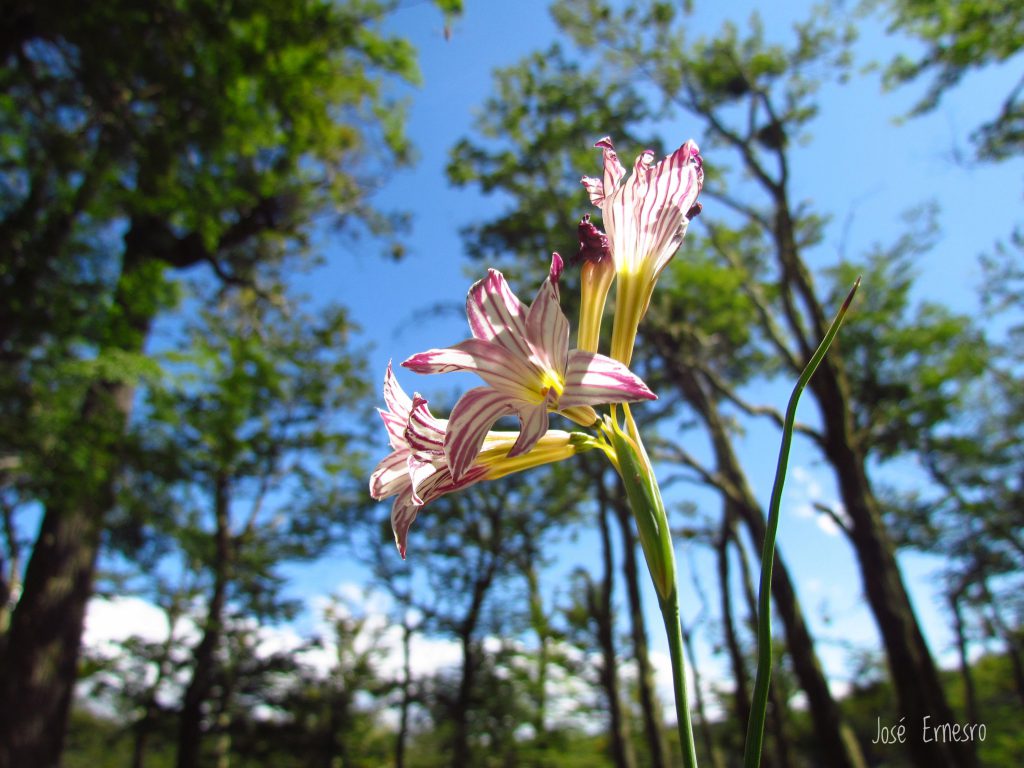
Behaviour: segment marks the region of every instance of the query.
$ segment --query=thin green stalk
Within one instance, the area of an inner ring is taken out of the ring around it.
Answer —
[[[669,646],[672,665],[677,721],[684,768],[697,768],[697,762],[686,687],[686,661],[683,647],[674,553],[668,519],[663,500],[650,461],[628,407],[624,406],[629,434],[623,432],[613,418],[608,420],[604,430],[614,449],[617,459],[617,467],[624,484],[637,525],[639,536],[653,583],[658,594]]]
[[[818,348],[801,374],[789,400],[785,417],[781,445],[770,503],[762,557],[758,604],[757,649],[757,669],[744,751],[744,768],[759,768],[763,743],[768,695],[772,668],[771,622],[771,582],[781,499],[787,468],[798,402],[801,394],[834,340],[860,283],[858,277]]]
[[[686,679],[686,664],[681,629],[678,590],[673,588],[668,597],[659,601],[668,640],[673,676],[674,695],[678,729],[684,768],[697,768],[697,763],[694,739],[689,709]]]

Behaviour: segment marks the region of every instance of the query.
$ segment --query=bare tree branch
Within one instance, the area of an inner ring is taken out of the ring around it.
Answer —
[[[705,485],[713,487],[737,503],[743,503],[743,497],[740,491],[725,477],[720,473],[709,469],[701,462],[684,448],[680,446],[659,441],[652,444],[653,452],[655,460],[672,461],[683,465],[694,471]]]
[[[706,366],[700,365],[699,368],[702,374],[714,390],[723,397],[737,406],[745,413],[752,416],[767,416],[781,429],[784,425],[784,417],[775,407],[751,404],[738,395],[719,375]],[[798,422],[794,426],[794,431],[806,435],[820,445],[823,444],[824,436],[819,432],[808,425]]]
[[[769,340],[789,367],[795,370],[801,370],[803,366],[796,354],[787,344],[786,335],[780,326],[775,322],[773,313],[768,301],[755,281],[751,279],[743,281],[743,290],[754,305],[756,311]],[[715,249],[729,264],[733,269],[744,270],[743,265],[737,260],[736,256],[723,246],[717,227],[712,223],[705,223],[711,236],[710,241]]]

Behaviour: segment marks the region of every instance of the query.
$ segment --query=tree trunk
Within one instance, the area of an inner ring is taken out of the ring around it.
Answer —
[[[472,697],[477,665],[477,654],[478,650],[470,632],[464,632],[460,638],[462,653],[462,667],[458,692],[452,710],[452,718],[455,728],[452,756],[452,768],[471,768],[469,738],[469,712],[472,705]]]
[[[771,590],[774,603],[783,624],[787,645],[798,681],[808,698],[809,711],[818,743],[818,760],[832,768],[865,768],[866,764],[861,749],[849,725],[844,721],[839,707],[832,695],[814,648],[813,640],[803,615],[785,560],[777,546],[775,554]],[[721,416],[716,400],[709,395],[691,367],[679,366],[677,381],[683,395],[704,421],[711,439],[716,460],[716,469],[724,484],[723,490],[730,499],[733,511],[743,523],[756,553],[762,552],[766,533],[765,515],[750,487],[734,450],[726,425]]]
[[[176,768],[199,768],[203,727],[203,707],[209,698],[215,677],[217,663],[216,654],[223,636],[224,615],[233,556],[231,535],[229,481],[223,473],[219,473],[214,482],[215,541],[214,582],[203,630],[203,635],[193,654],[193,667],[190,681],[185,691],[179,721]]]
[[[399,726],[396,736],[395,749],[395,768],[405,768],[405,752],[409,726],[409,713],[411,705],[411,686],[412,682],[411,665],[411,638],[413,629],[409,622],[407,617],[403,617],[403,629],[402,642],[403,664]]]
[[[463,663],[458,692],[451,713],[451,718],[455,725],[452,764],[453,768],[471,768],[471,753],[469,741],[469,715],[473,702],[476,671],[479,663],[478,654],[483,652],[474,640],[486,596],[494,580],[497,571],[500,539],[497,534],[492,538],[490,556],[487,567],[476,571],[470,604],[466,615],[460,625],[457,633],[462,647]]]
[[[792,765],[790,743],[788,734],[785,705],[779,689],[777,675],[774,684],[769,686],[766,717],[768,729],[772,735],[771,743],[774,751],[773,762],[779,768],[788,768]],[[741,582],[750,617],[749,622],[754,632],[758,621],[758,598],[747,552],[737,542],[737,550],[741,574]]]
[[[633,654],[637,664],[639,697],[644,723],[646,741],[649,746],[651,768],[664,768],[669,765],[667,745],[665,739],[661,708],[655,691],[653,668],[650,661],[640,587],[640,572],[637,566],[636,549],[637,543],[633,528],[635,524],[620,480],[616,478],[616,487],[611,506],[617,520],[623,545],[623,557],[622,568],[629,604]]]
[[[964,685],[965,699],[965,708],[968,721],[972,723],[980,722],[976,691],[973,675],[970,667],[969,652],[969,646],[961,603],[963,593],[962,589],[957,589],[950,592],[948,596],[949,605],[952,613],[960,666],[960,674]]]
[[[85,612],[92,593],[98,554],[106,519],[114,501],[114,488],[122,454],[124,434],[132,409],[136,387],[123,381],[95,381],[86,392],[77,422],[69,426],[54,457],[54,484],[42,498],[45,507],[39,533],[31,553],[20,598],[10,618],[10,626],[0,660],[0,768],[58,768],[76,679]],[[146,281],[141,277],[152,257],[140,225],[134,220],[126,236],[121,272],[114,294],[106,345],[101,351],[141,354],[150,331],[160,288],[160,271],[151,270]]]
[[[17,593],[20,587],[21,567],[20,547],[15,533],[13,519],[13,508],[9,505],[0,501],[4,505],[2,510],[4,539],[6,543],[6,552],[0,554],[0,659],[4,658],[5,646],[7,634],[10,627],[11,613],[11,603],[13,595]]]
[[[0,768],[55,768],[59,765],[75,682],[87,603],[92,594],[98,553],[105,519],[112,505],[119,444],[130,413],[134,387],[101,381],[90,388],[82,405],[80,418],[68,440],[66,455],[58,457],[60,486],[50,490],[36,542],[31,553],[21,596],[11,616],[0,672]],[[82,454],[74,451],[90,441],[87,466],[82,466]]]
[[[716,548],[723,629],[727,649],[733,671],[734,684],[733,701],[733,713],[740,733],[744,732],[750,716],[750,700],[749,681],[745,658],[737,632],[732,601],[729,560],[729,546],[735,541],[731,510],[734,503],[727,499],[723,503],[723,518],[721,534],[716,544]],[[771,768],[768,764],[764,762],[764,768]]]
[[[978,582],[982,591],[982,595],[990,610],[989,620],[993,628],[1003,641],[1010,664],[1018,697],[1024,706],[1024,637],[1019,629],[1012,627],[1004,620],[996,599],[989,588],[987,577],[982,576]]]
[[[596,623],[598,643],[601,649],[603,659],[600,671],[601,684],[605,692],[609,709],[611,750],[615,768],[636,768],[637,763],[631,740],[628,715],[623,709],[617,669],[618,658],[615,646],[614,627],[614,617],[612,611],[612,589],[614,565],[608,521],[608,498],[603,480],[598,484],[599,502],[598,517],[601,536],[604,573],[602,581],[597,586],[588,582],[588,608]]]
[[[954,722],[954,715],[943,690],[937,669],[913,609],[897,560],[866,470],[867,452],[858,442],[852,414],[852,399],[838,344],[822,362],[808,386],[820,409],[823,426],[823,452],[832,467],[850,524],[848,534],[858,559],[864,591],[881,634],[900,713],[909,722],[921,724],[929,717],[932,724]],[[798,241],[784,182],[771,189],[775,205],[774,236],[786,317],[803,356],[807,360],[830,326],[814,289],[812,277],[799,255]],[[915,764],[921,768],[968,768],[977,764],[972,744],[920,739],[908,739],[908,747]],[[807,328],[799,319],[806,316]],[[804,315],[796,308],[799,301]]]
[[[101,538],[115,495],[115,485],[135,392],[133,384],[120,380],[93,382],[84,397],[78,420],[60,437],[54,457],[54,484],[40,495],[44,510],[39,532],[30,556],[21,593],[0,653],[0,768],[55,768],[59,766],[76,677],[85,614],[92,592]],[[195,249],[198,234],[179,239],[165,222],[145,216],[133,216],[125,237],[121,268],[100,354],[118,352],[136,356],[143,351],[157,310],[162,306],[163,270],[170,264],[184,269],[210,256],[203,248]],[[75,210],[81,210],[88,195],[92,195],[110,158],[100,154],[76,194]],[[260,231],[249,221],[226,232],[219,245],[237,247]],[[57,243],[70,229],[70,221],[50,222],[43,235]],[[17,45],[18,37],[5,28],[2,45]],[[147,179],[139,179],[140,190],[148,187]]]
[[[923,725],[928,717],[931,725],[956,722],[943,690],[935,665],[915,615],[896,560],[893,547],[885,529],[860,458],[847,445],[834,442],[830,446],[829,453],[839,478],[842,498],[851,523],[850,534],[860,567],[863,586],[885,646],[891,679],[896,692],[899,711],[909,722]],[[970,744],[920,739],[908,739],[909,752],[918,768],[969,768],[977,763]]]
[[[530,623],[537,637],[538,651],[536,676],[531,682],[534,704],[533,719],[534,739],[539,749],[543,748],[547,741],[546,712],[547,706],[546,687],[548,676],[550,631],[544,610],[535,560],[535,554],[531,548],[527,550],[525,567],[530,611]]]
[[[693,633],[691,629],[683,626],[681,630],[684,647],[693,677],[694,703],[700,732],[708,763],[713,768],[724,768],[722,757],[715,745],[712,736],[710,724],[707,716],[701,681],[700,669],[693,640]]]
[[[86,607],[92,591],[103,518],[110,506],[98,497],[88,506],[72,496],[49,500],[29,563],[22,595],[12,615],[0,680],[0,768],[55,768],[59,765],[75,680]]]

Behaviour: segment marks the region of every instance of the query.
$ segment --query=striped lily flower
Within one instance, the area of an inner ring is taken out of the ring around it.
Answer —
[[[450,472],[444,449],[449,422],[432,416],[425,399],[417,394],[410,398],[399,385],[389,363],[385,376],[384,393],[387,410],[378,409],[387,430],[392,450],[376,467],[370,478],[370,496],[378,501],[395,495],[391,516],[391,521],[400,555],[405,558],[409,530],[421,507],[442,496],[488,479],[495,479],[523,470],[564,459],[593,446],[593,440],[585,434],[549,430],[527,454],[512,458],[508,457],[509,449],[520,440],[518,432],[490,432],[485,435],[480,452],[471,466],[456,480]]]
[[[607,234],[617,279],[615,316],[611,356],[629,364],[637,327],[648,306],[657,278],[683,242],[690,220],[701,211],[697,200],[703,184],[704,175],[699,150],[695,142],[688,141],[657,164],[653,164],[654,153],[648,149],[639,156],[628,180],[610,138],[605,137],[594,145],[602,149],[604,169],[602,178],[583,177],[581,181],[589,194],[591,202],[601,209],[603,225]]]
[[[529,308],[514,295],[500,271],[489,270],[488,277],[471,286],[467,301],[467,313],[473,338],[446,349],[433,349],[410,357],[402,365],[418,373],[441,373],[460,370],[477,372],[489,386],[474,388],[464,394],[453,409],[444,440],[444,450],[453,478],[459,481],[470,469],[484,445],[490,427],[503,415],[516,414],[522,430],[508,451],[509,458],[528,453],[549,430],[549,411],[556,411],[587,427],[597,420],[593,405],[657,399],[650,389],[622,363],[595,352],[568,348],[569,324],[559,305],[558,281],[564,263],[556,252],[552,258],[549,274]]]

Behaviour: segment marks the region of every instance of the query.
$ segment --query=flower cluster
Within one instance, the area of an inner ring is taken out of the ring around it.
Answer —
[[[376,500],[395,496],[391,518],[397,545],[403,558],[406,552],[408,532],[420,507],[446,494],[488,479],[495,479],[523,469],[568,458],[585,447],[585,442],[568,432],[550,430],[537,441],[528,459],[509,458],[509,450],[519,440],[519,434],[514,432],[487,432],[472,465],[456,479],[450,471],[444,448],[449,422],[435,418],[429,410],[427,401],[417,394],[411,399],[400,386],[389,363],[385,376],[384,394],[387,411],[379,409],[393,451],[378,464],[370,478],[370,494]]]
[[[658,276],[683,239],[689,219],[700,210],[696,199],[704,178],[696,144],[689,141],[662,162],[652,166],[652,152],[641,154],[628,181],[609,138],[597,143],[604,153],[604,179],[582,178],[592,201],[601,208],[606,236],[585,216],[579,226],[583,297],[577,348],[569,350],[569,322],[559,306],[559,280],[564,264],[557,252],[552,257],[549,273],[529,307],[516,296],[501,273],[493,269],[470,288],[466,305],[471,337],[451,347],[432,349],[411,356],[402,366],[420,374],[473,371],[486,383],[463,393],[446,421],[435,418],[420,395],[409,398],[399,385],[389,364],[385,379],[384,393],[388,411],[381,411],[393,451],[374,470],[369,489],[375,500],[395,496],[391,518],[399,551],[405,556],[408,531],[420,507],[443,495],[481,481],[562,459],[599,444],[591,434],[550,429],[549,414],[555,412],[582,426],[603,429],[594,407],[656,399],[656,395],[628,367],[638,324],[645,311]],[[611,357],[597,352],[601,321],[608,290],[618,280]],[[496,421],[509,414],[519,419],[520,431],[491,431]]]

